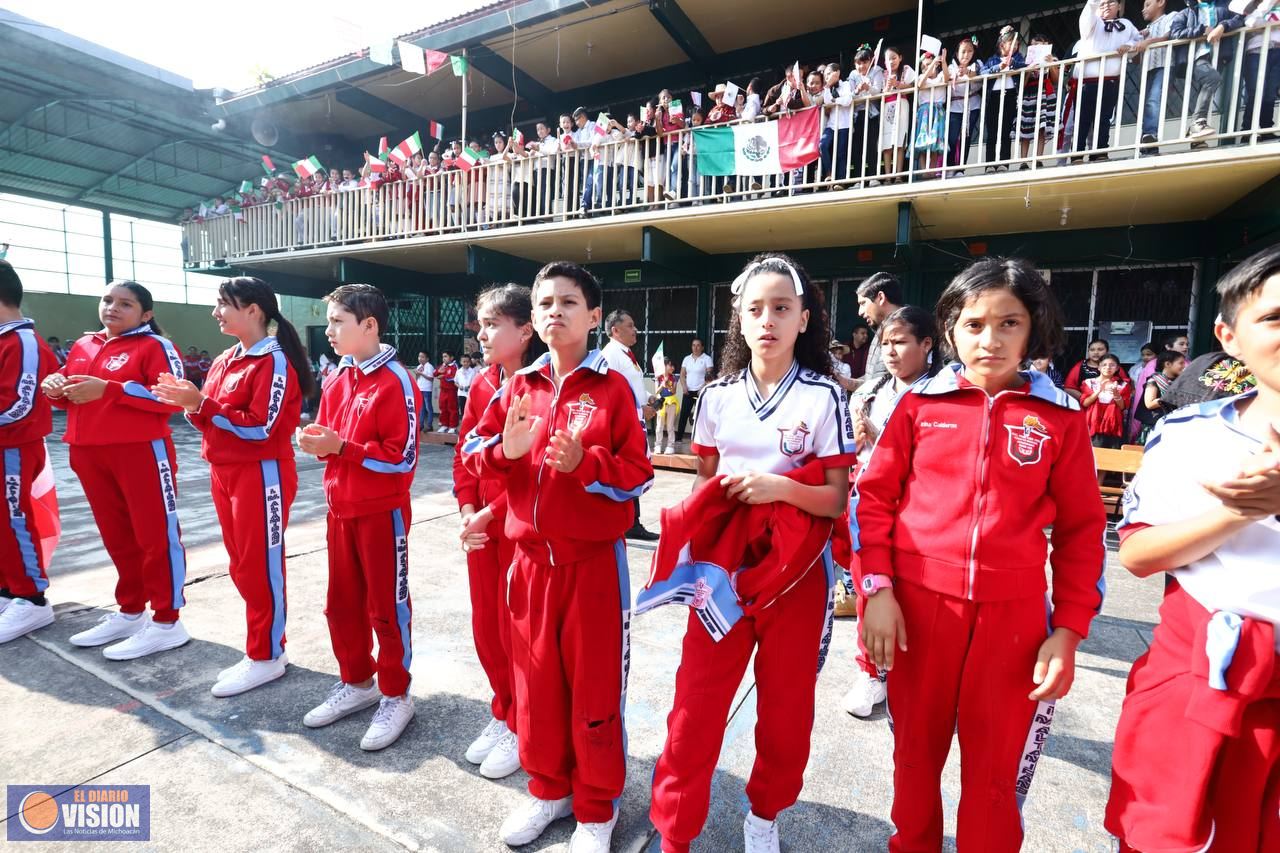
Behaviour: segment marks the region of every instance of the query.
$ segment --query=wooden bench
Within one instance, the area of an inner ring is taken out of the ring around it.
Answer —
[[[1093,451],[1095,459],[1095,465],[1099,474],[1118,473],[1125,485],[1139,469],[1143,456],[1141,449],[1111,449],[1094,447]],[[1104,504],[1109,514],[1119,514],[1121,501],[1125,490],[1123,486],[1100,485],[1099,487]]]

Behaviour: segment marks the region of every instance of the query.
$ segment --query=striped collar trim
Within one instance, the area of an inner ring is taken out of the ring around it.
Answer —
[[[767,399],[762,398],[748,367],[742,371],[742,378],[748,399],[759,420],[763,421],[773,414],[780,405],[799,375],[800,367],[798,361],[793,361],[792,366]]]
[[[607,361],[600,350],[594,349],[589,351],[583,360],[570,374],[585,369],[601,374],[606,374],[609,370]],[[517,371],[517,375],[539,373],[550,378],[551,371],[551,354],[548,352],[543,354],[529,365]]]
[[[267,336],[250,347],[246,350],[241,343],[237,343],[233,349],[232,358],[239,358],[243,356],[259,356],[282,350],[275,336]]]
[[[0,334],[5,334],[12,331],[23,328],[34,328],[34,321],[28,318],[23,318],[0,325]]]
[[[339,370],[351,367],[358,367],[362,374],[368,375],[395,358],[396,350],[393,346],[383,343],[380,347],[380,352],[362,362],[357,363],[352,355],[343,356],[339,362]]]
[[[1048,376],[1037,371],[1023,371],[1019,373],[1026,383],[1013,393],[1022,393],[1069,410],[1079,410],[1079,403],[1063,390],[1056,387]],[[928,381],[916,384],[912,389],[917,393],[928,395],[939,395],[964,390],[960,384],[960,376],[963,366],[957,362],[948,365]]]

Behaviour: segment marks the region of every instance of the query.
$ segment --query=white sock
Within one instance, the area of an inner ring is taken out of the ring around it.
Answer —
[[[166,630],[171,630],[177,623],[176,621],[172,623],[168,623],[156,622],[154,620],[152,624],[161,629]]]
[[[129,621],[134,621],[142,617],[143,613],[130,614],[122,612],[119,614]]]

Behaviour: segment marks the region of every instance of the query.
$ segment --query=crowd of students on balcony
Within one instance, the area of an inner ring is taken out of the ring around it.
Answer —
[[[1208,116],[1216,100],[1221,115],[1240,108],[1227,124],[1231,130],[1252,131],[1256,111],[1261,141],[1274,140],[1275,106],[1280,83],[1280,25],[1280,0],[1255,0],[1236,13],[1226,0],[1190,0],[1185,8],[1171,9],[1176,0],[1143,0],[1143,29],[1127,18],[1120,0],[1087,0],[1079,15],[1079,38],[1062,61],[1049,37],[1004,26],[991,46],[970,35],[948,46],[929,38],[916,58],[897,46],[863,44],[854,54],[851,69],[832,61],[809,69],[797,61],[768,89],[755,77],[742,89],[721,83],[705,96],[691,92],[681,104],[668,89],[624,115],[592,114],[580,106],[554,124],[538,122],[530,138],[500,130],[488,136],[439,143],[432,151],[382,160],[367,151],[360,169],[337,169],[292,181],[272,176],[254,191],[184,213],[184,221],[233,214],[253,205],[272,205],[313,196],[401,185],[391,199],[365,196],[379,222],[394,218],[411,230],[488,226],[556,215],[598,215],[607,209],[679,204],[951,177],[978,166],[987,173],[1109,158],[1123,78],[1143,78],[1139,155],[1155,155],[1163,142],[1205,147],[1215,133]],[[821,110],[819,157],[810,167],[763,179],[699,174],[696,136],[689,129],[733,122],[767,121],[813,107]],[[1241,43],[1239,98],[1224,90],[1222,79]],[[1179,95],[1188,102],[1171,129],[1161,128]],[[1241,29],[1249,30],[1242,39],[1224,37]]]

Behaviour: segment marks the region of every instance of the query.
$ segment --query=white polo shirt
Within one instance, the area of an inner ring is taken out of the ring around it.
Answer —
[[[435,368],[429,360],[426,363],[417,365],[413,368],[417,384],[420,390],[425,393],[430,393],[432,389],[435,375]]]
[[[608,343],[602,348],[601,352],[610,368],[618,372],[627,379],[635,396],[638,416],[641,416],[641,408],[648,402],[648,393],[644,383],[644,376],[641,368],[628,348],[611,338]]]
[[[704,352],[697,356],[690,354],[683,359],[681,369],[685,375],[685,389],[691,393],[699,392],[705,385],[707,373],[713,368],[713,361],[710,355]]]
[[[1261,439],[1240,430],[1235,404],[1257,392],[1179,409],[1162,420],[1148,442],[1141,467],[1125,494],[1121,533],[1129,525],[1162,525],[1185,521],[1221,505],[1199,485],[1201,481],[1220,481],[1234,476],[1262,447]],[[1274,515],[1246,526],[1208,556],[1171,571],[1186,592],[1209,611],[1223,611],[1280,624],[1280,526]]]
[[[718,474],[730,474],[751,471],[783,474],[800,467],[815,455],[829,467],[850,466],[855,458],[855,443],[844,390],[832,379],[794,365],[767,400],[762,398],[754,380],[745,369],[710,382],[702,391],[697,408],[692,443],[693,452],[703,456],[719,454]]]

